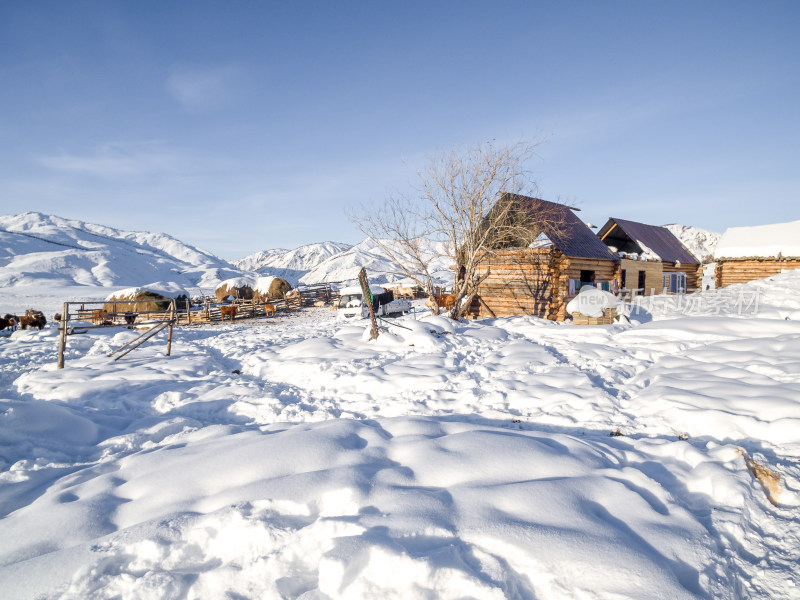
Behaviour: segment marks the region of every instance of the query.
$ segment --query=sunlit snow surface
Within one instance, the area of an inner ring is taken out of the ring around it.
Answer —
[[[122,328],[70,336],[65,370],[55,370],[57,330],[21,331],[0,339],[0,589],[1,598],[779,598],[800,598],[800,271],[692,298],[686,305],[669,296],[648,301],[625,322],[611,326],[572,326],[523,317],[456,324],[444,317],[395,320],[377,341],[366,342],[364,323],[342,322],[326,308],[252,323],[176,330],[172,356],[166,357],[161,336],[116,363],[105,355],[136,335]],[[741,450],[782,476],[777,507],[746,467]],[[28,299],[50,312],[81,292],[71,287]],[[0,293],[0,313],[24,300]]]

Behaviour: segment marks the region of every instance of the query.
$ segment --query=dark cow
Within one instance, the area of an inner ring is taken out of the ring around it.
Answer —
[[[3,329],[11,328],[12,330],[18,326],[18,320],[16,316],[11,314],[7,314],[0,319],[0,330],[5,330]]]
[[[45,327],[47,322],[44,314],[40,311],[32,309],[27,309],[25,316],[19,318],[19,324],[21,329],[34,328],[41,330]]]

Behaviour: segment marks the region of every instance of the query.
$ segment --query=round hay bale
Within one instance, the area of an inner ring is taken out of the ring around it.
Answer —
[[[216,299],[221,302],[226,301],[230,296],[234,299],[249,300],[253,299],[254,291],[250,282],[240,280],[241,279],[225,280],[216,288],[215,293]]]
[[[254,287],[254,297],[256,302],[265,302],[274,299],[283,299],[292,289],[291,285],[284,279],[277,277],[259,277],[256,281]]]
[[[144,290],[130,291],[123,290],[108,297],[102,311],[110,313],[133,312],[161,312],[169,309],[171,298],[150,290]],[[184,294],[175,297],[176,305],[176,310],[185,310],[188,303],[188,296]],[[127,301],[121,304],[113,304],[120,301]]]

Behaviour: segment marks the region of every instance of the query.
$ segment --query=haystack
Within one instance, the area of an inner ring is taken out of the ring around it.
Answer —
[[[126,312],[161,312],[169,309],[171,300],[175,298],[177,310],[185,310],[189,302],[189,296],[187,292],[174,284],[156,284],[143,287],[129,288],[117,291],[106,298],[103,308],[105,312],[117,313]],[[118,305],[111,302],[129,301]]]
[[[240,277],[226,280],[221,282],[215,291],[215,296],[217,300],[221,302],[226,301],[230,298],[245,300],[252,300],[254,293],[253,285],[254,281],[252,278]]]
[[[290,284],[284,279],[277,277],[267,276],[257,278],[254,284],[254,295],[256,302],[264,302],[275,299],[283,299],[288,292],[292,289]]]

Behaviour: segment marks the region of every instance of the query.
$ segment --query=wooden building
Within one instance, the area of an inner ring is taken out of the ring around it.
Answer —
[[[800,221],[758,226],[729,228],[720,239],[715,250],[716,272],[716,287],[725,287],[731,285],[769,277],[788,270],[800,269]]]
[[[540,222],[538,216],[544,213],[549,216],[532,237],[539,236],[536,243],[526,246],[511,246],[494,249],[490,256],[476,267],[476,276],[489,275],[478,288],[478,293],[469,312],[474,316],[505,316],[530,315],[561,321],[566,318],[566,303],[576,295],[583,285],[592,285],[615,293],[619,279],[619,261],[584,222],[578,218],[570,207],[527,196],[504,194],[499,202],[510,201],[533,223]]]
[[[611,218],[600,230],[597,235],[620,260],[620,289],[629,291],[635,295],[645,295],[667,293],[683,293],[696,290],[699,286],[701,265],[699,260],[666,228],[615,218]]]

